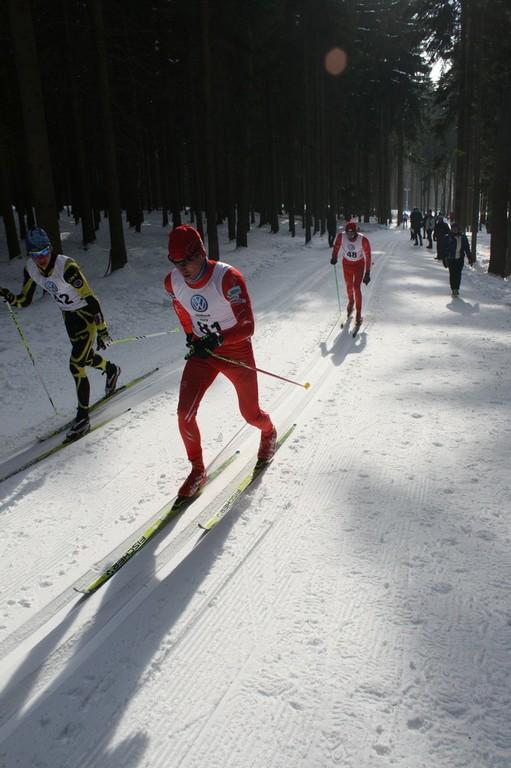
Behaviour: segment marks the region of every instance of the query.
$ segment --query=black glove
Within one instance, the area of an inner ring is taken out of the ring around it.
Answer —
[[[209,332],[208,334],[194,341],[189,345],[191,350],[188,356],[198,355],[198,357],[205,358],[209,357],[209,353],[215,349],[223,343],[223,338],[220,334]]]
[[[107,329],[106,328],[97,331],[97,350],[104,350],[112,343],[112,339]]]
[[[6,288],[0,288],[0,295],[4,300],[6,302],[10,304],[11,304],[15,303],[16,297],[15,299],[15,295]]]
[[[330,264],[332,265],[336,265],[337,263],[337,256],[332,256],[330,260]]]
[[[187,333],[186,336],[186,346],[190,348],[193,347],[193,343],[194,335],[193,333]]]
[[[370,271],[368,270],[365,274],[363,278],[363,283],[366,285],[368,285],[370,281]]]
[[[446,259],[442,259],[444,268],[448,268],[447,260]]]

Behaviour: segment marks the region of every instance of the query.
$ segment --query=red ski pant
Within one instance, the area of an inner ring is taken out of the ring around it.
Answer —
[[[257,372],[210,357],[204,359],[193,355],[186,363],[181,380],[178,408],[178,421],[180,433],[184,443],[188,458],[193,465],[203,465],[201,439],[196,417],[198,409],[204,395],[220,372],[231,381],[237,392],[239,408],[242,416],[248,423],[266,433],[273,429],[273,424],[268,414],[259,407]],[[255,365],[251,344],[236,348],[235,354],[226,351],[226,356],[254,367]]]
[[[360,316],[362,308],[362,298],[361,285],[365,267],[364,260],[350,262],[344,259],[342,264],[349,305],[355,304],[357,316]]]

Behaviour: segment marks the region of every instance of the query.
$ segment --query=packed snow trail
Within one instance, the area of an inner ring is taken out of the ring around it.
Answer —
[[[511,318],[503,285],[474,270],[465,270],[459,299],[450,299],[447,274],[426,249],[410,247],[409,232],[368,229],[376,259],[371,284],[364,292],[364,324],[355,340],[338,327],[335,291],[324,241],[307,248],[282,237],[281,258],[269,261],[265,252],[249,283],[256,312],[256,362],[263,367],[313,382],[306,394],[260,378],[262,399],[280,424],[298,410],[297,427],[273,463],[235,509],[180,564],[161,556],[187,524],[186,516],[154,549],[141,552],[95,596],[67,608],[1,660],[4,718],[0,722],[0,765],[9,766],[239,768],[400,765],[410,768],[508,768],[511,759],[509,631],[510,447],[508,368]],[[19,485],[4,483],[10,494],[0,518],[3,553],[0,583],[6,582],[10,567],[25,561],[25,573],[11,578],[8,596],[2,586],[2,638],[16,635],[25,622],[150,514],[158,509],[186,466],[172,427],[176,392],[158,394],[76,451],[76,458],[31,472]],[[231,390],[219,382],[198,413],[209,455],[226,443],[240,425]],[[80,552],[80,532],[113,518],[109,534]],[[240,436],[245,457],[257,444],[257,435]],[[42,568],[37,560],[43,540],[51,551]],[[291,282],[281,282],[292,264]],[[69,543],[74,542],[73,563],[69,562]],[[281,300],[275,311],[268,296]]]

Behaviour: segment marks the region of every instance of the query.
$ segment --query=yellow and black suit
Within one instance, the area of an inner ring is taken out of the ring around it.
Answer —
[[[88,365],[108,374],[113,366],[93,349],[96,334],[107,334],[106,324],[97,298],[92,291],[78,264],[72,258],[61,255],[52,254],[50,261],[44,270],[40,270],[32,260],[28,259],[24,272],[24,281],[21,292],[10,303],[14,306],[23,308],[31,304],[37,284],[49,293],[61,309],[65,325],[72,347],[69,366],[75,382],[78,404],[78,415],[85,415],[88,411],[90,392],[90,385],[85,369]]]

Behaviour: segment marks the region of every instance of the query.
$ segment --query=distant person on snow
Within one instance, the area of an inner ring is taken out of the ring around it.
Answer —
[[[450,232],[444,235],[441,244],[441,249],[444,267],[449,269],[450,284],[452,296],[458,297],[465,256],[471,266],[476,261],[472,256],[467,236],[460,232],[459,226],[456,222],[452,222]]]
[[[258,462],[265,463],[271,460],[276,449],[277,433],[270,416],[259,407],[257,373],[236,362],[255,368],[251,339],[254,332],[254,319],[250,299],[244,278],[238,270],[228,264],[208,260],[204,244],[198,231],[189,225],[181,225],[171,231],[168,243],[168,257],[174,267],[164,280],[165,289],[172,299],[174,309],[186,335],[186,342],[189,350],[181,381],[178,406],[178,425],[192,469],[177,493],[179,498],[191,497],[198,493],[207,480],[203,458],[200,433],[196,419],[197,411],[204,395],[220,372],[230,380],[237,392],[240,412],[247,422],[261,431]],[[216,353],[235,362],[228,362],[215,357]]]
[[[444,236],[450,232],[450,227],[446,219],[444,218],[442,213],[439,213],[436,220],[433,232],[433,239],[436,243],[436,248],[437,252],[436,259],[443,260],[442,251],[442,244]]]
[[[368,238],[357,231],[357,223],[349,220],[345,227],[345,231],[338,234],[335,241],[330,262],[334,267],[337,263],[339,251],[341,252],[343,273],[348,297],[347,313],[349,318],[355,305],[356,311],[356,325],[359,326],[362,322],[362,301],[361,282],[367,285],[370,281],[371,257],[371,248]]]
[[[418,246],[419,244],[418,239],[421,247],[423,245],[423,241],[421,231],[423,221],[423,217],[421,212],[418,207],[414,207],[411,213],[410,217],[412,236],[413,241],[414,239],[414,245]]]
[[[47,234],[40,226],[29,230],[26,240],[28,256],[24,271],[24,280],[21,293],[15,296],[7,288],[0,288],[0,296],[13,307],[25,308],[31,304],[38,284],[54,299],[62,313],[67,333],[72,345],[69,367],[75,382],[78,404],[77,415],[67,434],[68,440],[77,439],[90,431],[89,412],[90,385],[85,368],[94,367],[106,375],[105,396],[111,395],[115,389],[121,368],[106,360],[93,350],[94,339],[97,339],[97,350],[104,350],[112,341],[107,329],[98,299],[92,291],[78,263],[71,258],[54,252]]]
[[[408,227],[408,214],[405,210],[402,215],[402,227],[403,229],[407,229]]]
[[[424,220],[424,226],[425,236],[428,240],[428,244],[426,247],[431,250],[433,246],[432,237],[435,224],[435,220],[431,210],[428,210]]]

